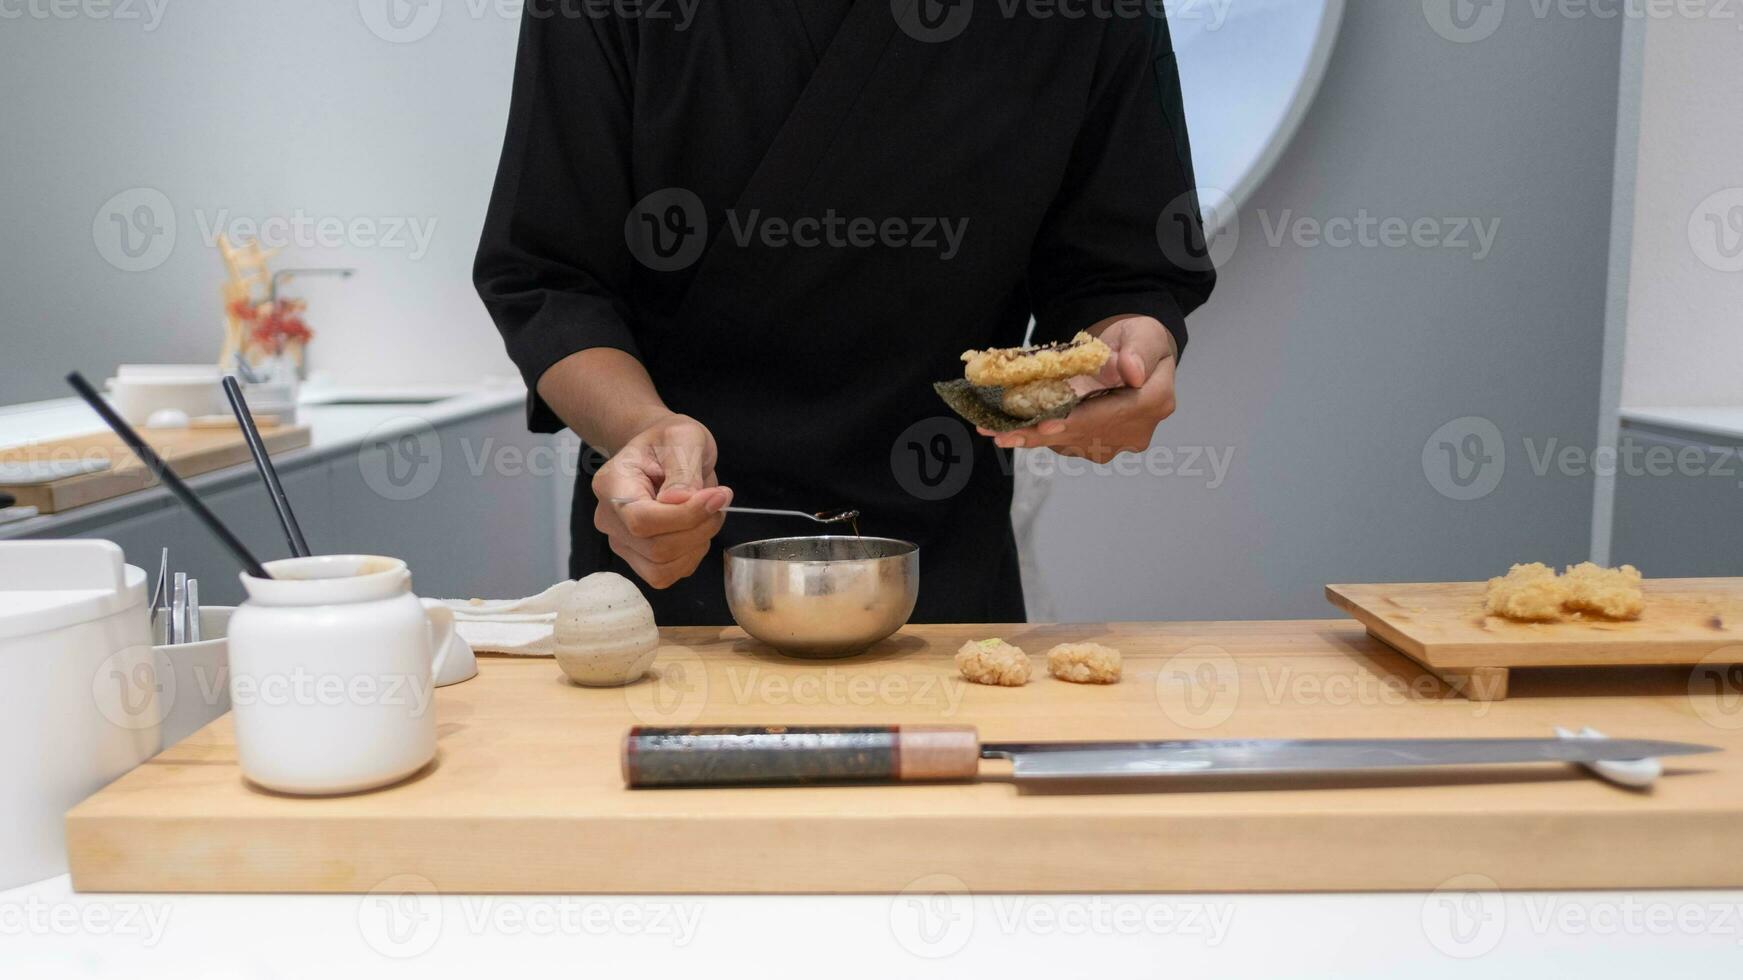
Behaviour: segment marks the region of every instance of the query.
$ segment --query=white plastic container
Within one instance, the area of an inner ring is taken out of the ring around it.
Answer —
[[[158,689],[163,749],[173,746],[230,710],[231,698],[228,682],[228,625],[235,607],[203,606],[200,612],[202,641],[171,646],[163,645],[168,616],[160,616],[154,626],[155,651],[159,668],[169,668]]]
[[[125,564],[121,549],[110,541],[0,541],[0,739],[9,762],[0,795],[0,890],[66,873],[64,815],[69,808],[158,752],[160,742],[159,665],[152,651],[145,572]]]
[[[179,412],[191,419],[221,413],[229,414],[222,394],[220,369],[213,365],[121,365],[115,377],[108,382],[108,398],[122,418],[136,426],[144,426],[153,414],[162,411]]]
[[[242,384],[243,393],[252,414],[258,418],[262,416],[274,416],[279,425],[292,425],[296,423],[298,414],[298,384],[294,381]]]

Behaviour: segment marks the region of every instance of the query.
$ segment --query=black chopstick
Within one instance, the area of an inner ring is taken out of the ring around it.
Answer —
[[[165,485],[231,552],[251,576],[262,579],[272,578],[243,543],[200,499],[132,427],[117,414],[80,373],[75,371],[66,377],[68,384],[136,454],[151,473]]]
[[[289,502],[237,380],[233,375],[225,375],[222,385],[261,476],[267,488],[293,556],[298,557],[310,556],[311,552],[292,510]]]

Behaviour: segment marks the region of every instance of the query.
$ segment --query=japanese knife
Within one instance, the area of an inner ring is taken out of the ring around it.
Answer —
[[[624,740],[622,759],[624,781],[631,788],[975,780],[981,759],[1010,759],[1016,780],[1145,779],[1179,775],[1325,773],[1421,767],[1546,763],[1593,763],[1713,752],[1716,747],[1680,742],[1610,738],[1358,739],[982,743],[975,728],[966,726],[867,726],[859,727],[794,727],[632,728]]]

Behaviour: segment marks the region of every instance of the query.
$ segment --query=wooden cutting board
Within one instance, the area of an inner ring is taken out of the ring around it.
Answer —
[[[36,460],[108,459],[109,469],[41,484],[11,485],[0,483],[0,489],[15,496],[20,506],[35,506],[44,514],[57,513],[131,493],[155,485],[157,481],[114,432],[103,432],[0,449],[0,462],[22,462]],[[190,477],[252,461],[246,442],[239,429],[232,427],[140,431],[144,438],[180,477]],[[271,456],[310,445],[308,426],[260,425],[262,440]]]
[[[1735,691],[1691,697],[1686,668],[1522,675],[1510,702],[1470,703],[1347,620],[1327,622],[910,628],[866,656],[842,662],[799,662],[775,656],[729,629],[667,629],[653,676],[623,690],[572,687],[550,660],[485,658],[478,678],[437,692],[440,757],[418,777],[383,791],[329,799],[292,798],[250,788],[238,773],[232,723],[225,717],[75,807],[67,822],[73,885],[80,891],[331,892],[419,889],[468,893],[896,893],[922,880],[980,892],[1059,892],[1433,889],[1457,875],[1484,874],[1505,888],[1743,887],[1743,852],[1733,842],[1743,818],[1743,710]],[[625,791],[618,748],[625,730],[638,724],[853,724],[974,723],[986,740],[1209,737],[1545,736],[1553,725],[1592,725],[1614,736],[1679,739],[1721,745],[1728,751],[1676,761],[1652,793],[1629,792],[1559,765],[1293,780],[1186,777],[1162,792],[1122,785],[1020,790],[990,761],[977,784]],[[957,682],[951,655],[965,640],[1000,634],[1038,657],[1055,642],[1093,639],[1125,650],[1125,680],[1112,687],[1073,686],[1040,675],[1023,689],[972,687]]]
[[[1510,668],[1668,664],[1743,663],[1743,578],[1647,580],[1642,586],[1648,601],[1639,621],[1569,621],[1553,623],[1519,623],[1483,613],[1485,583],[1450,583],[1327,585],[1327,599],[1365,625],[1373,635],[1432,670],[1474,700],[1498,700],[1506,697]]]

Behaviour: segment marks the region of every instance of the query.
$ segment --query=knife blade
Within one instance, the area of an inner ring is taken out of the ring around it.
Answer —
[[[1716,751],[1714,747],[1677,742],[1627,739],[1568,740],[1555,738],[1490,738],[1486,739],[1239,740],[1113,743],[989,744],[982,747],[982,758],[1010,758],[1017,779],[1148,778],[1171,775],[1234,773],[1252,774],[1319,773],[1399,768],[1540,763],[1588,763],[1664,757]]]
[[[654,787],[972,780],[978,776],[981,759],[1010,759],[1015,779],[1149,778],[1218,773],[1319,773],[1435,766],[1597,762],[1716,752],[1716,747],[1658,740],[1560,738],[1156,741],[1024,743],[981,743],[976,729],[966,726],[888,726],[784,727],[634,728],[624,739],[621,763],[628,787]]]

